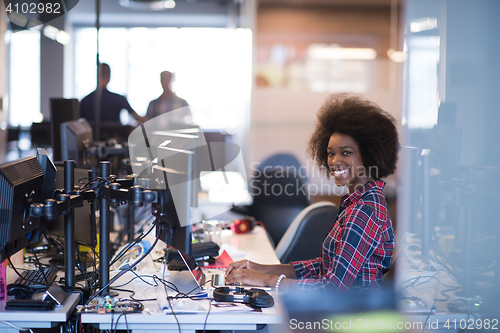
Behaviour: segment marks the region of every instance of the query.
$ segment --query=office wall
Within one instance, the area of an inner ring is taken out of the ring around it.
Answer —
[[[7,127],[6,127],[8,119],[7,100],[6,101],[7,95],[7,46],[4,39],[5,35],[8,25],[6,18],[6,14],[3,2],[0,6],[0,163],[4,162],[5,160],[7,140]]]
[[[64,45],[47,37],[42,33],[40,37],[40,60],[41,64],[40,69],[40,111],[43,115],[45,121],[50,118],[50,107],[49,102],[50,98],[59,98],[64,97],[63,93],[64,85]],[[51,25],[61,30],[65,30],[65,19],[66,15],[63,15],[49,22]]]
[[[370,60],[369,88],[361,94],[380,105],[395,117],[400,124],[401,115],[401,79],[402,69],[400,64],[391,63],[385,52],[394,44],[399,45],[398,36],[391,36],[391,10],[390,6],[374,7],[294,7],[262,6],[258,8],[255,34],[256,42],[256,52],[273,44],[294,45],[298,48],[311,42],[322,43],[337,43],[349,47],[373,47],[379,56],[374,60]],[[288,152],[295,154],[299,159],[312,173],[314,168],[308,160],[305,153],[307,142],[314,128],[316,113],[329,92],[315,92],[308,89],[297,89],[288,85],[276,86],[261,86],[257,80],[252,93],[251,124],[247,142],[247,164],[260,161],[275,153]],[[388,181],[395,186],[395,177]],[[313,175],[311,181],[317,181],[317,175]]]

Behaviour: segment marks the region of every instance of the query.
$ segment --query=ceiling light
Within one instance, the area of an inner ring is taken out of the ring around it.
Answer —
[[[311,58],[320,59],[331,60],[335,59],[354,60],[371,60],[376,59],[377,53],[374,49],[370,48],[345,48],[334,46],[330,46],[319,44],[312,44],[308,49],[308,54]]]
[[[59,30],[59,29],[51,25],[46,25],[43,30],[43,33],[46,37],[56,41],[60,43],[61,44],[66,45],[70,40],[70,36],[67,32],[63,30]]]
[[[59,31],[59,29],[51,25],[46,25],[43,30],[44,37],[45,36],[53,40],[56,40],[57,34]]]
[[[120,0],[120,6],[125,7],[132,9],[139,10],[153,10],[155,11],[175,8],[176,4],[174,0]]]
[[[393,49],[389,49],[387,52],[387,54],[390,59],[391,60],[395,62],[403,62],[406,60],[407,56],[403,51],[397,51]]]
[[[436,28],[437,28],[437,18],[431,17],[428,17],[416,20],[415,20],[410,23],[410,31],[413,33],[429,30]]]
[[[12,12],[8,15],[10,21],[20,27],[25,27],[28,22],[28,20],[26,16],[20,13]]]
[[[70,36],[66,31],[62,30],[60,30],[57,35],[55,40],[64,45],[66,45],[70,40]]]

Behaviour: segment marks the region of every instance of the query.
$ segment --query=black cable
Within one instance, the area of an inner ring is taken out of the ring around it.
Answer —
[[[444,299],[435,299],[436,302],[447,302],[450,298],[450,296],[446,294],[447,295],[443,294],[450,291],[456,291],[454,290],[462,289],[462,287],[456,287],[454,288],[453,288],[441,291],[440,293],[446,298]]]
[[[204,290],[201,288],[201,284],[199,287],[198,284],[195,288],[186,293],[186,295],[188,295],[195,291],[195,290],[199,289]],[[209,282],[210,281],[206,281],[203,285]]]
[[[125,313],[121,313],[118,317],[115,324],[115,327],[114,330],[112,326],[111,328],[111,333],[116,332],[118,324],[120,318],[125,315]]]
[[[115,258],[111,261],[109,265],[111,266],[120,259],[121,259],[126,252],[135,245],[139,243],[157,226],[153,224],[153,226],[149,229],[147,233],[143,234],[145,233],[142,234],[133,241],[127,246],[122,249],[119,253],[115,255]]]
[[[162,279],[155,275],[153,275],[153,278],[156,283],[156,280],[160,281],[164,286],[168,287],[174,291],[179,294],[181,293],[176,286],[176,285],[171,282],[167,280]]]
[[[472,286],[478,289],[482,292],[484,292],[484,289],[476,283],[468,278],[463,273],[456,270],[457,267],[452,266],[451,264],[440,256],[436,254],[431,255],[435,261],[440,265],[443,266],[447,266],[449,270],[453,272],[455,276],[456,275],[463,279],[460,284],[463,286],[465,283],[469,283]]]
[[[142,208],[142,212],[141,210],[138,214],[137,212],[137,217],[134,216],[134,222],[135,222],[143,220],[144,216],[147,214],[148,214],[151,209],[151,203],[147,203],[149,204],[145,204]],[[149,221],[149,218],[148,219]]]
[[[82,265],[76,264],[76,266],[78,269],[82,274],[84,278],[84,279],[89,286],[91,285],[90,276],[87,274],[86,269],[86,265],[84,270],[81,266]]]
[[[151,216],[150,218],[144,220],[144,221],[140,227],[138,229],[139,231],[137,232],[142,231],[142,233],[145,227],[148,223],[153,222],[151,221],[154,217],[155,216]]]
[[[95,193],[97,197],[99,196],[100,188],[104,185],[108,185],[112,183],[116,180],[116,176],[112,175],[104,179],[101,177],[89,177],[80,179],[79,182],[84,179],[86,179],[89,181],[80,187],[80,192],[82,192],[90,190],[94,190]]]
[[[100,262],[100,258],[98,254],[96,253],[95,248],[91,248],[92,251],[94,255],[95,260],[92,260],[94,271],[97,275],[98,268],[97,270],[97,266],[96,260],[98,261]]]
[[[418,282],[420,280],[421,276],[420,275],[414,278],[412,278],[408,280],[401,282],[401,284],[404,283],[411,281],[413,282],[411,283],[410,284],[406,286],[401,289],[400,288],[400,292],[406,289],[407,288],[415,286],[416,282]]]
[[[181,329],[180,324],[176,315],[170,299],[168,295],[167,288],[167,287],[164,283],[164,288],[167,300],[169,304],[169,307],[176,321],[178,327],[179,333],[181,333]]]
[[[129,331],[128,323],[126,315],[126,313],[124,313],[124,317],[126,325],[127,333],[129,333],[130,329]]]
[[[52,236],[48,230],[45,230],[43,234],[45,238],[49,244],[50,245],[55,248],[58,253],[60,253],[64,252],[64,248],[61,243],[55,240]]]
[[[49,283],[46,275],[41,264],[40,263],[36,254],[33,248],[31,240],[28,239],[29,246],[33,254],[39,270],[41,273],[46,283],[47,287],[49,287]]]
[[[101,292],[105,290],[113,283],[122,276],[129,271],[130,271],[142,261],[153,249],[156,245],[159,240],[160,234],[159,232],[154,243],[146,253],[144,253],[142,257],[137,260],[131,265],[126,269],[122,271],[119,273],[114,277],[104,286],[92,296],[89,299],[86,304],[87,304],[100,294]]]
[[[436,302],[434,301],[433,305],[430,309],[426,318],[423,324],[422,333],[426,332],[425,331],[425,326],[430,317],[430,316],[433,312],[434,309],[435,311],[435,306]]]
[[[77,326],[76,328],[76,332],[78,332],[82,333],[82,327],[83,325],[81,321],[81,313],[77,315],[76,326]]]
[[[155,286],[154,287],[158,286],[158,284],[155,285],[143,279],[141,275],[139,275],[135,272],[133,271],[132,273],[136,275],[137,279],[138,278],[145,283],[151,286]]]
[[[7,257],[10,266],[14,271],[21,279],[21,281],[25,281],[29,282],[38,283],[37,281],[33,281],[33,280],[27,278],[20,273],[19,272],[16,268],[11,261],[10,256]],[[29,269],[25,269],[25,271],[29,271]]]
[[[435,295],[433,304],[431,308],[430,309],[425,321],[424,322],[422,330],[422,333],[424,333],[425,327],[426,324],[430,317],[430,316],[436,308],[435,307],[437,299],[439,287],[437,291],[436,290],[436,295]],[[436,275],[432,276],[435,277],[435,276]]]
[[[207,332],[206,331],[206,326],[209,314],[210,314],[212,302],[212,299],[209,299],[209,307],[204,323],[203,329],[203,333]]]
[[[135,294],[135,291],[134,290],[124,289],[114,287],[110,287],[110,289],[111,289],[124,292],[129,292],[133,294]]]
[[[156,301],[157,301],[157,298],[147,299],[134,299],[133,297],[129,298],[133,301],[138,302]]]
[[[111,333],[112,333],[113,328],[114,316],[114,310],[111,310],[111,326],[110,324]]]
[[[138,276],[136,276],[134,277],[125,283],[124,283],[120,285],[114,286],[118,288],[119,288],[127,285],[134,281],[134,280],[138,278]]]
[[[97,268],[96,263],[94,259],[90,254],[89,252],[86,252],[86,256],[89,258],[91,265],[93,269],[92,272],[96,278],[94,281],[90,281],[93,283],[89,283],[88,288],[91,288],[94,283],[98,280],[97,275]],[[95,253],[95,250],[91,248],[94,253]]]
[[[170,247],[171,241],[173,235],[173,231],[171,227],[170,229],[169,227],[167,240],[166,244],[167,248],[167,253],[166,253],[164,265],[162,274],[162,280],[165,281],[165,269],[167,265],[168,256],[170,251]],[[167,300],[169,304],[169,307],[176,321],[178,328],[179,333],[181,333],[181,329],[180,324],[176,315],[167,291],[167,286],[166,284],[162,282],[164,286],[164,289]],[[176,286],[174,285],[178,292],[179,294],[179,292]],[[161,232],[157,233],[161,235]]]

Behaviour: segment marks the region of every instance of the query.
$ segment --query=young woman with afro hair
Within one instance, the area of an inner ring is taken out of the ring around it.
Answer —
[[[278,287],[321,288],[340,290],[380,287],[383,276],[391,267],[395,239],[392,224],[383,190],[385,183],[380,179],[395,173],[399,147],[398,135],[394,118],[375,104],[355,94],[339,93],[330,95],[318,112],[316,127],[309,141],[307,152],[328,178],[333,177],[337,186],[346,186],[350,193],[342,197],[337,217],[323,242],[320,257],[311,260],[279,265],[264,265],[246,260],[232,263],[226,271],[226,283],[242,282],[249,285]]]

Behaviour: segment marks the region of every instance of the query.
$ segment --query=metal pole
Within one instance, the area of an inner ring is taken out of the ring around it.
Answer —
[[[97,43],[96,47],[97,51],[96,53],[97,73],[97,85],[95,97],[94,102],[94,123],[95,127],[94,138],[95,141],[100,141],[101,113],[101,109],[100,111],[102,92],[100,86],[101,69],[99,55],[100,51],[99,50],[99,41],[100,19],[100,0],[96,0],[96,43]]]
[[[74,210],[72,207],[69,213],[64,216],[65,247],[65,253],[64,257],[65,267],[65,285],[66,289],[73,289],[75,285],[75,241],[74,228],[75,230],[74,221]],[[74,190],[74,169],[75,163],[72,159],[64,162],[64,193],[68,195]]]
[[[422,219],[421,252],[423,257],[427,257],[429,256],[431,240],[431,233],[430,210],[430,174],[429,172],[430,168],[429,159],[430,149],[424,149],[421,154],[422,170],[423,177],[422,180]]]
[[[109,199],[101,195],[100,198],[100,223],[99,246],[100,254],[99,277],[99,285],[101,290],[109,281],[109,273],[110,251],[110,234],[109,236],[110,228],[110,204]],[[110,162],[106,161],[102,161],[100,164],[101,178],[107,178],[110,174]],[[101,292],[102,297],[109,294],[109,288],[107,288]]]
[[[133,241],[135,236],[134,231],[135,211],[135,209],[131,202],[129,200],[128,205],[128,223],[127,223],[128,241],[129,243]]]

